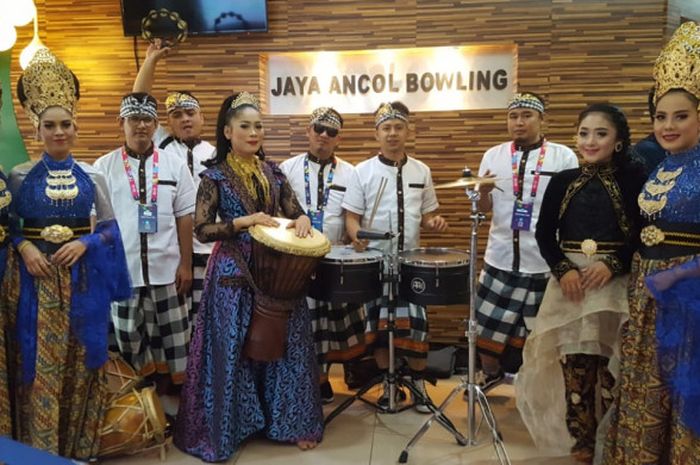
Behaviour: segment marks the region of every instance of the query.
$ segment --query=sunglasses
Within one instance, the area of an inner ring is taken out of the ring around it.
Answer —
[[[324,131],[329,137],[333,138],[337,136],[339,132],[339,130],[334,128],[330,128],[321,124],[317,123],[313,125],[313,129],[316,134],[321,135]]]

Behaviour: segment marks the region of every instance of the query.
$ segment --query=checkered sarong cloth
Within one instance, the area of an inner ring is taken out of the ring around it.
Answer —
[[[311,315],[311,321],[318,364],[324,374],[327,373],[328,364],[334,362],[343,362],[362,355],[366,351],[365,338],[365,307],[361,304],[343,304],[339,305],[307,298],[307,302]]]
[[[397,304],[395,316],[396,331],[394,341],[394,345],[397,356],[403,356],[415,358],[427,358],[429,347],[429,338],[427,314],[425,307],[399,300]],[[375,348],[388,348],[387,322],[388,317],[387,306],[387,299],[383,297],[365,305],[367,316],[366,335],[367,345],[373,344]]]
[[[477,290],[476,303],[478,322],[478,348],[484,352],[496,356],[502,354],[507,346],[511,346],[517,349],[522,349],[532,321],[537,314],[549,277],[549,273],[530,274],[501,270],[485,264],[480,276]]]
[[[184,381],[190,333],[190,329],[186,299],[178,295],[175,284],[134,287],[132,299],[112,304],[112,321],[119,351],[127,362],[131,364],[141,375],[145,376],[155,373],[170,374],[174,383],[179,384]]]
[[[208,254],[202,254],[194,253],[192,262],[193,266],[193,279],[191,293],[191,300],[189,303],[189,310],[190,326],[193,326],[201,299],[208,258],[211,256]]]

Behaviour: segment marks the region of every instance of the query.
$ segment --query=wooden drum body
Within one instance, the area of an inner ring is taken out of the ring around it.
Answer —
[[[277,228],[257,225],[249,229],[250,234],[253,239],[253,265],[251,271],[253,279],[259,292],[255,292],[255,302],[244,350],[245,356],[258,361],[272,361],[283,357],[286,348],[287,330],[289,315],[305,295],[311,277],[320,259],[330,251],[330,242],[320,231],[313,229],[313,237],[297,238],[293,229],[287,229],[290,220],[282,218],[275,218],[280,224]]]
[[[399,253],[400,273],[399,295],[401,299],[419,305],[445,305],[464,304],[468,303],[469,291],[469,253],[457,249],[428,247],[409,250]]]

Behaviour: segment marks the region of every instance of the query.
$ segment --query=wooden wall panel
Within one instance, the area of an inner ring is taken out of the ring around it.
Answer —
[[[628,113],[636,140],[650,130],[646,108],[646,92],[651,83],[651,67],[667,33],[689,9],[685,0],[268,0],[269,32],[193,38],[159,65],[154,93],[161,101],[168,90],[191,89],[201,98],[206,118],[205,137],[213,141],[216,114],[221,101],[230,90],[259,91],[265,87],[265,53],[285,51],[343,50],[485,44],[517,44],[517,78],[519,87],[541,93],[549,103],[545,129],[550,140],[571,145],[577,113],[589,102],[608,100],[621,105]],[[116,147],[122,140],[116,120],[120,96],[130,90],[136,72],[132,39],[122,36],[119,0],[37,0],[42,40],[80,76],[83,94],[79,111],[80,139],[75,154],[88,161]],[[482,110],[478,111],[424,112],[413,114],[409,151],[432,167],[435,184],[457,178],[466,164],[476,173],[481,156],[487,148],[507,139],[504,110]],[[280,160],[305,150],[306,117],[294,116],[266,116],[266,150],[273,159]],[[452,225],[447,235],[424,234],[425,245],[467,248],[468,233],[468,206],[463,191],[438,191],[441,209]],[[363,160],[377,151],[371,114],[347,115],[339,155],[352,162]],[[466,315],[466,307],[430,308],[433,340],[454,341],[462,336],[461,318]],[[13,64],[13,82],[20,76],[16,58],[31,36],[31,27],[20,28]],[[25,117],[19,116],[30,153],[39,154],[40,148]],[[489,223],[480,230],[480,243],[483,250]],[[142,61],[146,46],[139,41],[138,53]]]

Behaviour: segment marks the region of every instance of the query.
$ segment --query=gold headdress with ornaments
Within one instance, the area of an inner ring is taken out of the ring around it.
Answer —
[[[655,103],[669,91],[673,89],[683,89],[700,100],[700,25],[690,21],[681,25],[675,32],[660,54],[655,63],[653,74],[656,85],[654,97]]]
[[[408,123],[408,116],[404,112],[397,108],[394,108],[391,103],[383,103],[376,112],[375,117],[375,127],[379,126],[386,121],[393,119],[400,119],[407,123]]]
[[[38,50],[20,78],[26,100],[22,104],[33,124],[38,127],[40,115],[48,108],[56,106],[64,109],[72,115],[75,114],[78,99],[75,79],[73,74],[69,68],[46,48]]]
[[[169,114],[177,109],[200,109],[200,105],[198,100],[193,96],[189,94],[182,92],[172,92],[166,99],[165,104],[167,113]]]
[[[343,125],[343,119],[339,113],[332,107],[319,107],[312,112],[309,125],[320,124],[327,127],[340,130]]]
[[[232,102],[230,108],[234,110],[242,106],[246,105],[251,106],[257,110],[261,111],[259,100],[254,95],[244,91],[240,92]]]

